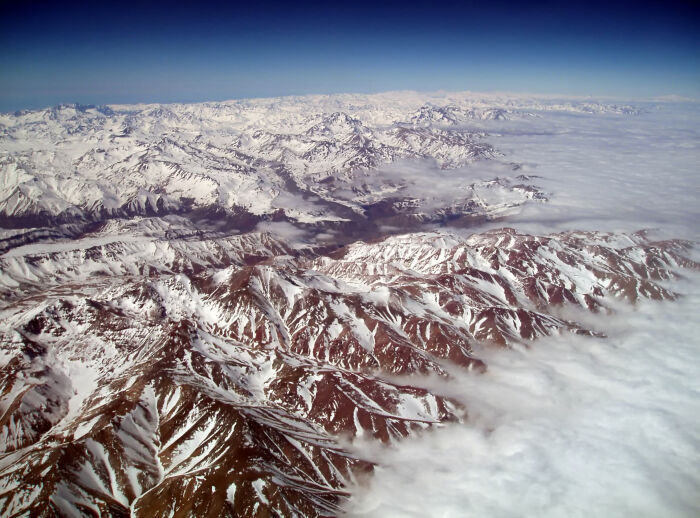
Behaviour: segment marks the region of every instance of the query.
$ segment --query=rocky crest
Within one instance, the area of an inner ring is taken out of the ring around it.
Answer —
[[[445,360],[469,369],[487,369],[471,348],[477,342],[503,347],[555,333],[593,333],[584,324],[561,318],[555,308],[568,304],[592,311],[605,310],[609,299],[674,298],[663,283],[682,268],[698,267],[684,256],[689,244],[680,241],[650,242],[644,234],[618,235],[579,232],[536,237],[505,229],[464,237],[443,233],[416,233],[349,245],[329,253],[319,249],[295,249],[263,232],[221,239],[184,235],[166,237],[161,221],[154,217],[127,231],[113,226],[68,244],[41,251],[34,245],[16,248],[2,256],[5,294],[0,327],[4,366],[1,372],[0,508],[5,516],[92,513],[119,516],[166,516],[175,510],[200,516],[276,515],[293,516],[334,515],[344,496],[343,489],[361,471],[371,471],[371,464],[345,449],[339,437],[395,441],[419,429],[463,418],[465,410],[449,399],[416,386],[390,381],[393,375],[424,373],[446,376]]]

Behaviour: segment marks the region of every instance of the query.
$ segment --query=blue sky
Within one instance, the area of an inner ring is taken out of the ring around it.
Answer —
[[[691,2],[628,3],[612,2],[460,2],[308,3],[254,2],[243,7],[233,2],[223,6],[208,2],[131,3],[125,1],[83,3],[1,2],[0,7],[0,111],[34,108],[63,103],[184,102],[309,93],[370,92],[399,89],[503,91],[627,97],[642,97],[674,94],[700,98],[700,10]]]

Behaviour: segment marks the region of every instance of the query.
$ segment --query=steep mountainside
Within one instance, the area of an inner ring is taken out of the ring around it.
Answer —
[[[371,464],[344,449],[339,437],[365,436],[392,442],[416,429],[463,417],[465,409],[441,395],[391,380],[393,375],[431,373],[445,377],[444,360],[471,369],[488,368],[471,351],[475,341],[503,346],[561,332],[592,333],[583,323],[562,319],[554,309],[564,303],[596,311],[607,308],[606,298],[674,298],[660,281],[671,278],[678,268],[697,266],[684,257],[688,242],[649,242],[643,234],[621,236],[586,233],[532,236],[505,229],[463,238],[441,233],[407,234],[370,243],[359,242],[323,256],[311,249],[293,249],[265,234],[250,234],[226,240],[112,233],[109,240],[99,233],[43,252],[32,246],[16,248],[2,258],[6,293],[2,319],[2,457],[0,470],[2,511],[7,516],[87,513],[168,517],[173,511],[200,516],[272,515],[299,516],[335,514],[345,486],[361,470],[371,470]],[[159,222],[145,220],[141,226],[153,230]]]

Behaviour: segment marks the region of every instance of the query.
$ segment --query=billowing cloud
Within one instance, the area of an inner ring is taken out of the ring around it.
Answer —
[[[540,340],[529,349],[477,351],[490,367],[486,374],[458,373],[452,382],[438,388],[463,402],[468,413],[466,424],[454,425],[405,441],[393,448],[375,450],[372,455],[381,464],[367,486],[357,487],[347,507],[349,516],[386,517],[450,517],[483,516],[493,517],[624,516],[697,516],[700,506],[700,346],[697,338],[700,334],[700,279],[696,278],[684,300],[673,303],[646,303],[603,321],[609,337],[605,339],[568,336]],[[435,379],[426,381],[435,389]]]
[[[595,316],[595,325],[607,333],[608,339],[557,335],[514,350],[477,349],[490,367],[485,374],[456,372],[450,384],[426,378],[425,385],[459,399],[467,409],[466,423],[448,426],[384,449],[355,444],[359,451],[379,462],[375,476],[353,488],[346,510],[352,517],[569,517],[598,516],[687,517],[700,515],[700,326],[700,277],[695,275],[673,286],[685,294],[679,301],[619,307],[614,316]],[[506,159],[526,164],[523,173],[542,176],[537,183],[554,194],[549,204],[532,204],[507,224],[522,230],[541,232],[570,229],[624,231],[654,228],[664,237],[700,239],[700,111],[694,105],[670,104],[635,117],[548,114],[528,121],[486,122],[479,127],[500,134],[488,140],[506,153]]]
[[[526,120],[500,121],[479,121],[479,129],[492,132],[489,142],[504,153],[506,160],[523,163],[523,174],[542,176],[534,182],[554,195],[547,205],[531,204],[512,222],[521,229],[537,232],[577,229],[588,230],[634,231],[644,227],[660,228],[668,236],[700,240],[700,148],[700,106],[688,103],[650,106],[639,116],[591,115],[554,113]]]

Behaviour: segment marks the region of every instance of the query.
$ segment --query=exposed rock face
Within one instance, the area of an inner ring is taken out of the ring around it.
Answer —
[[[373,466],[343,448],[343,436],[395,441],[418,429],[464,418],[464,410],[451,400],[410,384],[391,381],[393,375],[424,373],[446,376],[445,360],[469,369],[487,369],[471,350],[476,341],[505,347],[557,332],[593,333],[582,323],[562,318],[556,308],[565,304],[596,312],[606,308],[610,296],[628,300],[674,298],[663,283],[682,268],[698,266],[683,255],[690,244],[678,241],[650,242],[644,234],[620,235],[575,232],[543,236],[523,235],[510,228],[462,237],[444,233],[415,233],[352,244],[334,251],[294,247],[263,232],[229,236],[187,231],[157,217],[123,223],[113,222],[76,240],[15,247],[1,257],[3,302],[0,318],[1,368],[0,373],[0,508],[4,516],[72,514],[168,516],[175,512],[200,516],[335,515],[346,483]]]

